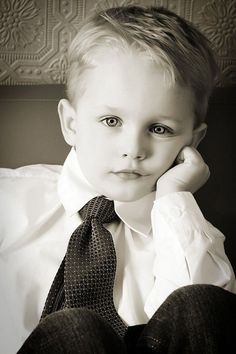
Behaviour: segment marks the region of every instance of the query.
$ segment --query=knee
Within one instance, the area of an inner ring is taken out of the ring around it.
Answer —
[[[212,322],[216,323],[220,329],[222,328],[230,323],[236,314],[236,295],[217,286],[205,284],[198,284],[194,285],[190,285],[179,288],[170,294],[153,316],[149,322],[148,326],[155,324],[161,325],[165,332],[166,333],[174,331],[178,323],[179,328],[184,331],[190,327],[200,326],[200,322],[204,326],[211,325]]]
[[[116,347],[120,350],[114,353],[123,353],[123,343],[108,323],[101,317],[94,312],[85,308],[67,308],[53,313],[43,318],[39,324],[28,338],[19,352],[19,354],[38,353],[87,353],[108,353]]]
[[[236,295],[217,286],[205,284],[196,284],[182,287],[172,292],[153,316],[151,323],[157,321],[165,326],[166,330],[171,331],[175,330],[176,324],[181,327],[184,332],[188,327],[195,328],[195,326],[201,327],[211,327],[213,322],[217,326],[215,327],[223,329],[229,327],[236,315]]]
[[[235,327],[234,325],[236,313],[236,295],[216,286],[203,284],[198,284],[183,287],[176,290],[169,296],[156,312],[146,326],[139,342],[140,348],[155,348],[156,352],[167,353],[198,353],[202,352],[213,353],[222,353],[229,352],[225,348],[235,347]]]
[[[63,328],[72,329],[80,326],[87,327],[91,326],[95,327],[95,324],[102,322],[106,323],[105,322],[102,318],[93,311],[86,308],[65,308],[65,309],[55,312],[47,316],[40,321],[40,325],[43,326],[48,325],[52,325],[56,327]]]
[[[60,333],[64,334],[65,332],[67,336],[71,333],[73,335],[79,334],[84,336],[88,336],[92,334],[94,336],[103,336],[109,333],[113,333],[113,330],[109,324],[99,315],[93,311],[86,308],[65,308],[65,309],[55,312],[43,318],[39,325],[44,331],[46,330],[52,332],[52,335]]]
[[[52,334],[62,332],[66,332],[68,336],[69,332],[75,332],[80,331],[80,333],[84,332],[86,333],[91,331],[95,331],[102,326],[108,327],[105,321],[98,315],[94,312],[85,308],[65,308],[65,309],[55,312],[47,316],[40,321],[38,328],[40,329],[52,332]]]
[[[214,296],[219,294],[220,296],[225,293],[225,290],[217,286],[208,284],[194,284],[192,285],[187,285],[179,288],[172,292],[169,296],[169,298],[178,297],[181,301],[181,299],[186,301],[192,297],[198,296],[199,297],[206,296],[206,294],[209,296]]]
[[[167,303],[173,304],[178,303],[178,307],[183,306],[186,311],[190,308],[197,308],[199,309],[204,308],[208,309],[209,308],[213,309],[214,308],[220,309],[224,308],[224,311],[228,309],[231,311],[236,309],[236,295],[218,286],[207,284],[195,284],[181,287],[172,292],[166,300]]]

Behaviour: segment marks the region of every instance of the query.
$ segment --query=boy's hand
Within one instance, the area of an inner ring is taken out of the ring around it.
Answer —
[[[187,146],[182,149],[177,157],[176,161],[177,165],[176,165],[163,174],[157,181],[156,188],[156,197],[158,198],[167,194],[170,193],[182,191],[188,191],[192,193],[196,192],[202,185],[206,182],[210,175],[209,169],[207,165],[204,161],[200,154],[194,147]]]

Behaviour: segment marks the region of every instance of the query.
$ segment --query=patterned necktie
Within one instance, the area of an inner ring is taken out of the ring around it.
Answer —
[[[114,210],[114,202],[100,196],[90,200],[80,211],[83,222],[73,233],[69,242],[66,254],[56,275],[48,295],[42,315],[42,318],[51,313],[59,310],[63,308],[73,308],[84,307],[93,310],[107,320],[119,336],[123,337],[127,328],[119,316],[115,308],[113,300],[113,291],[116,266],[116,255],[111,233],[102,225],[119,219]]]

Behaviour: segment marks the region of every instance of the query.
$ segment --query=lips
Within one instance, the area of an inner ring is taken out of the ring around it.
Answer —
[[[113,172],[113,174],[120,178],[124,180],[133,180],[141,178],[145,176],[146,176],[146,174],[140,171],[136,170],[126,169],[122,169],[124,170],[121,170]]]

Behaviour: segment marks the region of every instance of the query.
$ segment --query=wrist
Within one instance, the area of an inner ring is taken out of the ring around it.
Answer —
[[[163,187],[157,185],[156,192],[156,199],[158,199],[169,194],[174,193],[181,192],[185,192],[187,191],[186,188],[183,188],[179,186],[174,185],[172,186],[170,185],[163,188]]]

